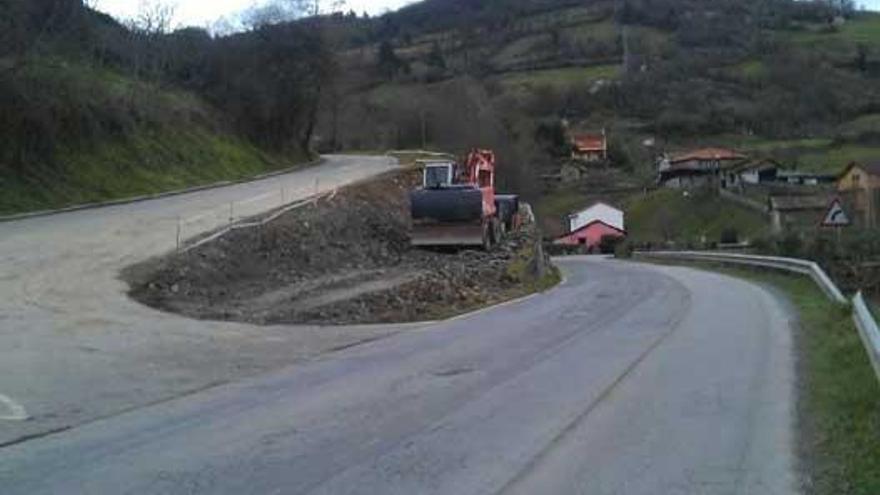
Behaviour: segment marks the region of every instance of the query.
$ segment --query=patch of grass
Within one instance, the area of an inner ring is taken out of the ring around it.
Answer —
[[[521,284],[523,294],[538,292],[542,292],[551,288],[558,284],[561,280],[561,275],[557,267],[551,264],[547,264],[544,268],[544,273],[539,277],[536,272],[537,270],[538,256],[544,255],[536,253],[536,247],[529,245],[520,250],[506,268],[505,273],[506,277]]]
[[[644,242],[659,243],[671,240],[680,243],[700,244],[704,240],[718,242],[723,231],[731,228],[736,230],[740,239],[753,239],[766,235],[769,229],[769,221],[764,215],[726,200],[708,192],[692,192],[686,195],[681,190],[659,189],[645,195],[641,194],[629,197],[625,202],[626,224],[629,240],[640,243]]]
[[[587,23],[568,28],[563,31],[568,38],[576,42],[589,43],[601,42],[611,44],[615,44],[619,33],[617,26],[610,21],[595,23]]]
[[[848,141],[856,141],[864,135],[869,134],[880,135],[880,114],[867,114],[858,118],[839,126],[837,132],[840,137]]]
[[[751,60],[732,66],[730,69],[731,73],[749,80],[757,80],[762,78],[767,74],[767,69],[763,61],[759,60]]]
[[[506,67],[515,64],[540,52],[539,48],[549,40],[549,37],[543,34],[537,34],[535,35],[523,36],[504,46],[492,59],[493,64],[498,67]]]
[[[19,101],[40,102],[29,117],[32,127],[23,126],[18,116],[12,119],[11,129],[0,130],[0,138],[6,138],[0,147],[0,214],[55,208],[155,193],[226,180],[236,180],[291,166],[308,158],[304,156],[283,156],[267,153],[230,132],[217,112],[193,93],[169,90],[158,85],[135,80],[119,72],[47,57],[29,60],[13,89]],[[40,146],[24,146],[32,138]]]
[[[265,172],[293,166],[306,157],[282,157],[268,154],[237,138],[197,128],[176,130],[141,130],[125,137],[107,140],[95,145],[59,149],[57,161],[52,167],[35,165],[27,175],[0,176],[0,213],[7,214],[39,209],[48,209],[155,193],[227,180],[242,179]]]
[[[880,45],[880,15],[874,14],[863,14],[857,18],[848,21],[841,27],[833,31],[828,31],[821,27],[791,34],[791,39],[797,43],[808,44],[814,44],[834,42],[859,43]]]
[[[619,76],[620,66],[616,64],[610,64],[588,67],[577,67],[510,73],[500,78],[500,83],[508,89],[519,90],[526,90],[541,86],[547,86],[562,89],[579,85],[584,85],[602,79],[614,79]]]
[[[809,479],[805,492],[811,495],[872,495],[880,492],[880,386],[851,317],[851,309],[830,301],[810,279],[763,271],[712,267],[712,269],[743,278],[769,284],[783,291],[798,311],[801,325],[796,337],[799,360],[798,434],[804,473]]]
[[[800,155],[797,159],[798,168],[809,171],[831,173],[840,173],[850,162],[871,162],[880,160],[880,146],[876,146],[855,144],[845,144],[845,145],[830,147],[820,151],[807,153]]]

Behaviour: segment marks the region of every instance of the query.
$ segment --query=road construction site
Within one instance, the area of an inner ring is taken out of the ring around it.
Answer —
[[[513,298],[554,283],[556,274],[542,250],[535,222],[528,220],[491,250],[450,248],[411,249],[408,192],[421,182],[421,170],[393,171],[342,189],[296,208],[267,223],[255,222],[253,228],[233,230],[198,247],[134,266],[126,271],[134,298],[150,306],[195,318],[246,322],[264,325],[300,323],[323,324],[401,323],[434,320]]]

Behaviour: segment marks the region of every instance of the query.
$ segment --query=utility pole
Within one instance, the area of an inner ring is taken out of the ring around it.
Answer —
[[[426,151],[427,147],[427,129],[426,118],[424,109],[420,109],[421,136],[421,149]]]

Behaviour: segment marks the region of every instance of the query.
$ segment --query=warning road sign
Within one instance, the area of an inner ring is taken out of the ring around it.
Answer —
[[[851,222],[843,207],[842,203],[838,197],[831,202],[822,222],[821,226],[832,227],[842,227],[851,225]]]

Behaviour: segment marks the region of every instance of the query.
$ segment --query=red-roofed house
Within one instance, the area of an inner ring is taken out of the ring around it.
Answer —
[[[723,173],[749,157],[734,150],[722,148],[703,148],[683,153],[675,154],[660,160],[658,168],[660,183],[668,187],[696,187],[715,184],[720,185],[720,181],[723,180]]]
[[[590,253],[599,252],[602,247],[602,238],[611,237],[617,239],[622,239],[626,237],[624,225],[624,212],[601,202],[574,214],[568,216],[568,234],[556,240],[555,244],[571,246],[583,246],[586,251]]]
[[[597,162],[606,160],[608,155],[607,138],[604,129],[600,134],[588,133],[576,134],[572,136],[572,158],[576,160],[587,162]]]

